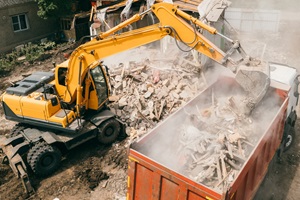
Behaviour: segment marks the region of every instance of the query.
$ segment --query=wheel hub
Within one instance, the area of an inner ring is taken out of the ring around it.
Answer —
[[[106,129],[105,134],[107,136],[111,136],[113,134],[114,130],[112,127],[110,127]]]
[[[290,135],[288,135],[286,139],[287,141],[285,144],[286,147],[290,146],[292,142],[292,136]]]
[[[47,157],[44,157],[41,163],[43,167],[47,167],[52,164],[53,160],[54,159],[50,156],[45,156]]]

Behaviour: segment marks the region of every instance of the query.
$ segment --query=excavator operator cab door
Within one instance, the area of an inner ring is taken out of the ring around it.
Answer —
[[[108,85],[106,81],[105,74],[101,66],[98,66],[90,70],[90,74],[92,77],[92,82],[93,88],[91,92],[90,91],[89,106],[92,109],[97,110],[103,106],[108,100],[109,94]]]

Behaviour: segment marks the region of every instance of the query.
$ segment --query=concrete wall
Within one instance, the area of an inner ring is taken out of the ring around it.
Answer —
[[[0,39],[1,37],[0,44],[0,53],[11,51],[14,47],[28,42],[37,40],[48,36],[59,30],[59,25],[56,21],[52,20],[43,20],[37,16],[37,10],[38,10],[36,2],[29,1],[24,3],[3,7],[0,8]],[[24,12],[27,16],[28,20],[29,29],[22,31],[18,32],[14,32],[12,24],[12,15],[24,14]]]

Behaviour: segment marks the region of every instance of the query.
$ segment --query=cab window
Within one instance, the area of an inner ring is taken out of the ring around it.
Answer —
[[[95,88],[97,92],[98,99],[98,103],[99,105],[103,103],[108,97],[108,89],[107,87],[106,80],[100,66],[97,66],[97,67],[91,70],[91,76],[93,77],[94,85],[95,83]]]

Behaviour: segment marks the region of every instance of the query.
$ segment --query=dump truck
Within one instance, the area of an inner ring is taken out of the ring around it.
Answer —
[[[221,77],[197,95],[185,105],[137,141],[131,144],[129,150],[128,163],[127,199],[161,199],[178,199],[182,200],[201,199],[229,199],[244,200],[253,198],[268,170],[269,165],[274,156],[280,155],[292,145],[295,135],[295,124],[297,117],[296,110],[299,96],[298,89],[299,81],[296,69],[282,64],[271,63],[271,84],[266,95],[260,103],[253,111],[251,117],[242,119],[235,107],[233,100],[239,93],[239,87],[235,80],[229,77]]]
[[[36,72],[8,88],[1,96],[2,105],[6,119],[19,122],[6,137],[0,137],[0,147],[5,155],[3,162],[9,164],[16,176],[22,179],[25,190],[29,193],[34,191],[27,172],[31,169],[37,176],[47,176],[54,172],[59,166],[63,153],[68,151],[89,140],[97,138],[101,144],[110,144],[114,142],[120,137],[122,138],[126,136],[124,132],[125,126],[106,106],[109,100],[110,90],[108,67],[104,65],[102,59],[109,56],[162,39],[166,36],[170,36],[176,39],[177,47],[184,51],[195,50],[235,72],[235,79],[245,92],[245,100],[237,102],[237,106],[247,115],[255,108],[267,91],[270,83],[269,74],[269,65],[265,62],[254,59],[248,56],[238,42],[230,39],[213,28],[184,12],[174,5],[167,3],[154,4],[147,10],[134,16],[105,32],[101,32],[90,41],[77,47],[72,53],[69,59],[62,63],[55,65],[55,70],[50,72]],[[153,14],[158,18],[159,23],[122,33],[118,31],[141,19],[148,14]],[[206,31],[214,35],[218,35],[231,44],[227,52],[224,52],[202,35],[200,31]]]

